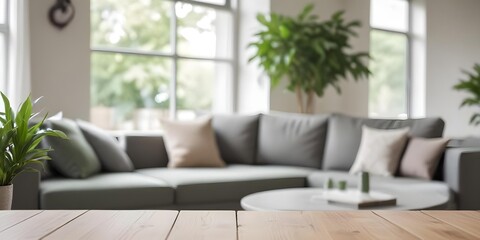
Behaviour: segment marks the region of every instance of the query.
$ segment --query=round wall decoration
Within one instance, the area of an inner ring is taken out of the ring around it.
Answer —
[[[60,29],[62,29],[68,25],[73,19],[75,15],[75,9],[71,1],[72,0],[57,0],[55,4],[50,8],[48,16],[51,23],[51,24]]]

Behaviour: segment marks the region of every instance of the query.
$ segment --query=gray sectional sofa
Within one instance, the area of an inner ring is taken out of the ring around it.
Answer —
[[[384,129],[389,129],[410,126],[412,136],[431,138],[442,136],[444,123],[440,118],[397,120],[387,120],[356,118],[338,114],[309,116],[293,114],[261,114],[253,116],[214,116],[213,123],[221,156],[227,163],[226,168],[166,168],[168,158],[161,135],[140,135],[130,134],[118,137],[136,169],[131,172],[103,172],[84,179],[72,179],[56,175],[40,179],[39,175],[31,173],[21,175],[15,182],[14,208],[21,209],[35,208],[48,209],[240,209],[240,199],[248,194],[266,190],[297,187],[322,187],[325,175],[348,180],[351,185],[355,184],[355,179],[347,173],[355,158],[361,140],[361,129],[363,125]],[[470,147],[464,148],[458,146],[447,149],[433,181],[399,177],[374,177],[375,184],[385,189],[399,189],[406,192],[410,187],[433,188],[442,195],[447,196],[452,200],[446,208],[471,209],[480,209],[480,190],[478,186],[480,165],[480,149]]]

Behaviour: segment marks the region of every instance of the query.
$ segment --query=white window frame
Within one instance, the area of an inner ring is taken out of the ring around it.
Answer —
[[[0,89],[5,93],[8,91],[9,87],[9,82],[8,80],[9,72],[10,42],[10,24],[9,26],[10,20],[10,0],[4,0],[5,2],[5,17],[4,24],[0,23],[0,33],[3,34],[5,43],[4,48],[5,56],[0,56],[4,58],[3,61],[5,65],[3,66],[4,68],[4,76],[1,76],[2,80],[0,84]]]
[[[177,42],[178,30],[176,12],[175,6],[177,2],[186,3],[196,6],[200,6],[217,10],[228,12],[231,16],[231,24],[232,30],[234,30],[236,23],[236,14],[235,9],[232,5],[232,0],[225,0],[225,5],[219,5],[190,0],[163,0],[172,2],[171,9],[172,18],[170,28],[170,41],[172,48],[171,52],[167,53],[156,51],[149,51],[118,47],[99,47],[91,46],[91,53],[112,53],[127,54],[139,56],[148,56],[168,58],[173,61],[170,81],[169,98],[169,112],[170,118],[175,119],[177,118],[177,106],[176,102],[177,98],[177,85],[178,79],[177,75],[178,69],[178,60],[193,60],[208,61],[216,63],[226,63],[230,65],[231,69],[231,82],[227,83],[230,89],[227,90],[230,92],[231,99],[225,99],[228,104],[228,109],[232,112],[234,111],[235,101],[234,96],[235,96],[233,87],[236,81],[236,55],[236,48],[235,31],[232,32],[233,36],[231,45],[232,46],[230,58],[206,57],[191,57],[178,54]]]
[[[405,62],[406,60],[406,87],[405,91],[406,105],[405,114],[406,112],[406,118],[409,118],[412,114],[412,88],[411,90],[412,84],[412,57],[411,59],[412,53],[412,39],[411,35],[412,28],[411,23],[412,25],[412,7],[411,0],[401,0],[407,2],[408,6],[407,14],[408,14],[407,21],[408,19],[407,27],[408,27],[407,31],[402,31],[379,27],[372,27],[370,22],[370,33],[373,31],[380,31],[388,33],[399,34],[405,36],[407,40],[406,43],[407,44],[406,48],[407,52]]]

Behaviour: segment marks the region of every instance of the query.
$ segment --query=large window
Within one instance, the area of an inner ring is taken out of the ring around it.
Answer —
[[[193,1],[161,0],[91,0],[91,44],[92,48],[91,63],[91,121],[104,128],[114,130],[161,130],[159,119],[164,118],[191,119],[204,114],[214,112],[231,112],[233,104],[232,94],[233,42],[233,13],[230,0],[201,0]]]
[[[8,41],[9,37],[8,36],[9,32],[8,17],[8,0],[0,0],[0,90],[6,93],[7,87],[7,71],[8,47]]]
[[[409,109],[409,29],[409,0],[371,0],[371,13],[370,23],[371,27],[370,38],[370,52],[373,59],[370,63],[370,67],[373,74],[370,79],[369,88],[369,113],[370,117],[392,118],[404,118],[408,117]]]

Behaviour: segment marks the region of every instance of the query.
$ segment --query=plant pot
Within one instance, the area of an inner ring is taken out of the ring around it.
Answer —
[[[13,193],[13,186],[11,183],[10,185],[2,186],[0,186],[0,210],[11,210]]]

